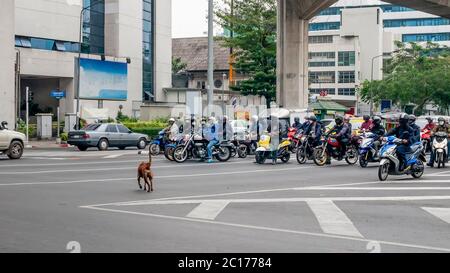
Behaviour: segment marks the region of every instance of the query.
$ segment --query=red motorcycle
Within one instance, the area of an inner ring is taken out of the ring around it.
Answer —
[[[421,136],[422,142],[425,148],[426,153],[431,152],[432,148],[431,133],[432,133],[431,130],[427,129],[423,129],[421,132]]]
[[[324,140],[322,145],[317,147],[314,152],[314,161],[316,165],[320,166],[324,166],[327,162],[327,158],[330,157],[336,160],[341,161],[345,158],[346,162],[350,165],[355,165],[358,161],[358,150],[354,144],[348,143],[347,148],[344,158],[341,157],[341,153],[342,147],[341,143],[335,138],[328,136]]]
[[[303,135],[303,131],[301,130],[299,131],[295,128],[292,127],[288,129],[288,138],[291,142],[291,146],[289,148],[290,152],[295,153],[296,153],[299,146],[301,146],[301,139]]]

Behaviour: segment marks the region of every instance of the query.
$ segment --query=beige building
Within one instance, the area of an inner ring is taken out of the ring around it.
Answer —
[[[171,86],[171,0],[102,0],[98,1],[88,0],[2,0],[2,7],[0,11],[0,60],[0,86],[2,117],[13,125],[18,118],[24,119],[25,88],[29,87],[31,94],[31,112],[50,112],[56,115],[56,107],[60,107],[62,116],[67,113],[77,113],[77,90],[78,52],[80,48],[80,15],[82,11],[81,58],[126,65],[126,76],[125,85],[126,97],[115,100],[97,98],[93,99],[81,99],[80,104],[81,115],[99,108],[106,109],[108,116],[115,117],[121,105],[126,115],[139,117],[141,104],[167,100],[163,88]],[[59,101],[49,96],[51,91],[66,91],[66,98]],[[96,84],[104,84],[105,79],[100,77]]]

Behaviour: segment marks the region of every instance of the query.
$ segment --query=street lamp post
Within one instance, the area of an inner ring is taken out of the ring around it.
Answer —
[[[383,54],[376,56],[372,58],[372,62],[371,79],[371,83],[374,79],[374,63],[375,59],[379,58],[384,56],[384,54]],[[373,90],[371,86],[371,91],[370,108],[370,115],[373,116],[374,101],[373,96]]]
[[[208,115],[212,114],[211,113],[214,99],[214,52],[213,48],[214,44],[213,29],[214,31],[213,24],[213,8],[214,10],[213,0],[208,0],[208,56],[208,86],[209,84],[207,96],[208,100]]]
[[[77,118],[76,123],[76,127],[78,131],[80,128],[80,118],[81,120],[80,111],[80,70],[81,70],[80,66],[80,62],[82,50],[82,46],[83,24],[83,18],[84,12],[99,4],[104,3],[102,0],[92,2],[89,6],[82,8],[79,19],[80,19],[80,25],[79,32],[80,30],[79,41],[78,55],[77,76],[77,95],[76,114]]]

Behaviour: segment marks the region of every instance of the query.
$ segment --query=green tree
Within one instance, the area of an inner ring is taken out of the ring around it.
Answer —
[[[239,91],[244,95],[256,95],[265,97],[268,104],[276,98],[276,31],[277,25],[276,0],[234,0],[233,13],[230,10],[231,0],[221,0],[216,13],[217,23],[225,29],[232,31],[234,33],[233,37],[225,37],[221,38],[226,46],[234,48],[234,57],[236,60],[236,70],[247,75],[249,79],[241,82],[239,86],[232,87],[233,90]]]
[[[182,72],[187,68],[187,64],[183,62],[181,58],[179,57],[177,58],[173,57],[172,60],[172,73],[174,74],[178,74]]]
[[[368,102],[373,101],[377,104],[380,100],[389,99],[402,107],[411,104],[415,105],[414,113],[419,115],[423,113],[426,105],[431,103],[439,106],[446,110],[450,104],[450,51],[448,47],[441,47],[432,43],[422,46],[414,43],[406,44],[398,42],[399,52],[389,61],[384,69],[384,79],[380,81],[366,81],[362,86],[360,93],[363,101]]]

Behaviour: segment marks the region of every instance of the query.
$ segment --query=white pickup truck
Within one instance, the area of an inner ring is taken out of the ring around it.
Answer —
[[[25,139],[25,135],[16,131],[8,130],[7,126],[7,122],[2,122],[0,125],[0,155],[5,154],[11,159],[20,159],[23,155]]]

